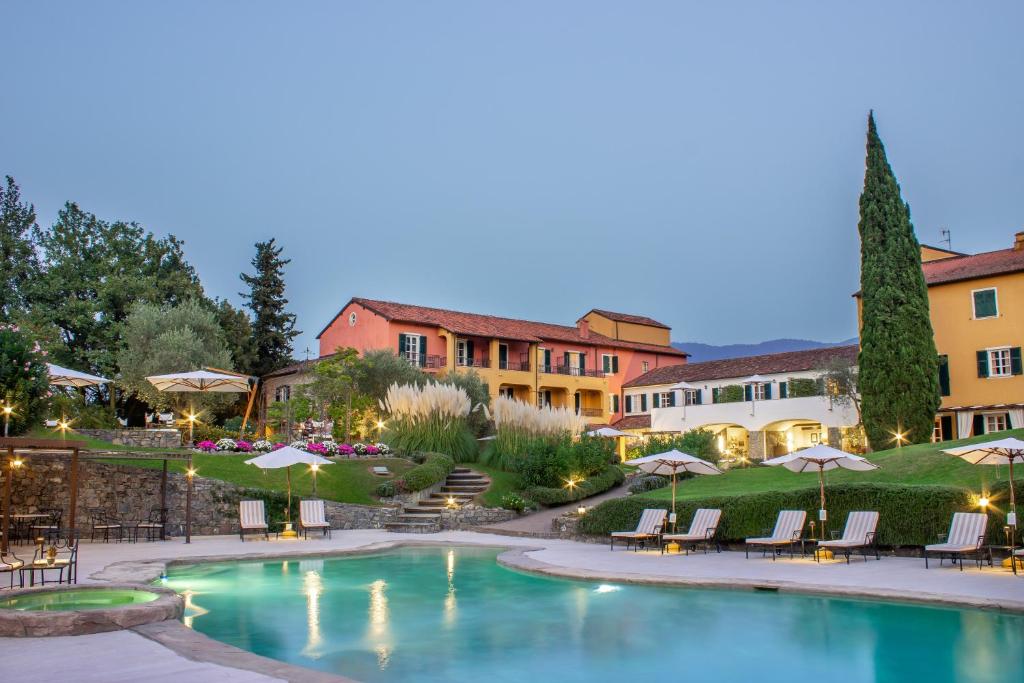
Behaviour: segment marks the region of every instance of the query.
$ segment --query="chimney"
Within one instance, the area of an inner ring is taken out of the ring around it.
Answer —
[[[1024,250],[1024,231],[1015,233],[1015,239],[1013,249],[1016,251],[1020,251]]]
[[[589,322],[585,319],[581,319],[577,321],[578,329],[581,338],[585,339],[589,339]]]

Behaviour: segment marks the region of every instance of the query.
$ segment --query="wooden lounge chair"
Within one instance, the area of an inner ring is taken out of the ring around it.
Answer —
[[[955,565],[959,561],[960,570],[963,571],[963,556],[968,555],[974,555],[980,568],[982,559],[982,553],[988,520],[987,513],[974,513],[956,512],[953,516],[949,532],[944,537],[944,541],[937,544],[926,545],[924,549],[924,557],[928,568],[928,554],[939,554],[940,566],[947,556]],[[940,535],[941,541],[944,535]]]
[[[657,539],[667,514],[666,509],[644,509],[635,531],[619,531],[610,533],[610,549],[613,550],[616,539],[625,539],[628,550],[631,543],[636,551],[640,543],[645,543],[650,539]]]
[[[866,562],[869,551],[873,548],[876,560],[880,559],[876,542],[876,532],[879,516],[878,511],[851,511],[848,516],[842,536],[831,540],[818,542],[819,548],[825,549],[844,554],[848,565],[853,550],[860,549]],[[815,560],[820,561],[819,553],[815,553]]]
[[[330,538],[331,534],[331,528],[329,523],[326,519],[324,500],[302,500],[300,503],[300,520],[299,525],[301,530],[307,538],[311,529],[320,529],[324,535]]]
[[[793,549],[795,545],[802,542],[803,529],[806,518],[806,511],[800,510],[783,510],[779,512],[775,527],[770,536],[746,539],[745,555],[748,559],[751,546],[762,549],[762,555],[770,549],[774,560],[779,552],[785,547],[789,548],[791,559],[793,555]]]
[[[688,531],[684,533],[663,534],[661,538],[661,549],[664,554],[667,543],[674,542],[679,543],[684,549],[687,554],[690,548],[696,549],[697,544],[703,544],[705,554],[710,544],[714,540],[721,515],[721,509],[697,509]],[[720,545],[716,542],[716,551],[721,552]]]
[[[244,535],[246,532],[257,533],[262,533],[267,541],[269,540],[268,523],[267,525],[264,503],[262,500],[244,500],[239,502],[240,508],[240,518],[239,531],[241,540],[244,542]]]

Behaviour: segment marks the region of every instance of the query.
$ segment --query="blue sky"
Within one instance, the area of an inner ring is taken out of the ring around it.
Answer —
[[[553,2],[117,2],[8,2],[0,29],[5,68],[0,107],[0,173],[14,175],[46,225],[66,199],[109,219],[135,220],[156,232],[178,234],[210,294],[235,300],[255,242],[275,235],[291,259],[287,291],[304,333],[295,346],[298,356],[347,298],[358,295],[569,324],[592,306],[648,314],[673,326],[674,338],[727,344],[784,336],[836,340],[855,334],[855,310],[849,294],[858,287],[857,199],[862,185],[865,117],[872,107],[922,241],[934,243],[948,226],[956,249],[978,251],[1006,248],[1024,224],[1024,40],[1024,3],[878,2],[839,3]]]

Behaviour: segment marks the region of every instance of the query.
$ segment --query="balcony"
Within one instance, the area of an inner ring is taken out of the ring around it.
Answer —
[[[489,358],[485,357],[478,357],[474,356],[472,359],[462,358],[456,358],[456,367],[475,368],[490,368]]]
[[[579,415],[584,417],[597,418],[603,417],[604,413],[602,409],[596,408],[582,408],[577,411]]]
[[[411,352],[407,352],[403,355],[412,365],[427,369],[442,370],[446,368],[447,362],[446,356],[440,355],[427,355]]]
[[[499,370],[522,371],[529,371],[530,366],[528,361],[513,361],[506,360],[502,361],[499,361]]]
[[[541,365],[539,370],[543,373],[573,376],[603,378],[607,375],[602,371],[569,366],[565,365]]]

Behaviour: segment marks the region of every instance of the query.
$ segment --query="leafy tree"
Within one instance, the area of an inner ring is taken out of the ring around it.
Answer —
[[[11,436],[21,433],[38,420],[40,411],[48,394],[48,380],[44,356],[42,351],[29,334],[14,325],[0,325],[0,404],[12,406],[14,410],[9,420],[8,431]]]
[[[226,300],[214,300],[214,311],[222,331],[231,356],[234,369],[239,372],[253,375],[256,364],[257,354],[252,332],[252,325],[245,311],[234,307]]]
[[[122,326],[134,304],[172,305],[204,296],[195,271],[187,262],[182,251],[182,242],[173,236],[160,239],[133,223],[103,221],[69,202],[60,212],[54,225],[48,230],[35,229],[35,239],[44,254],[44,269],[32,291],[32,319],[44,337],[54,333],[62,343],[52,349],[56,362],[81,370],[110,375],[117,372],[116,354],[120,347]]]
[[[21,201],[19,188],[11,176],[6,176],[6,188],[0,186],[0,258],[0,321],[10,321],[27,308],[29,285],[38,276],[39,265],[32,238],[33,230],[37,228],[34,207]]]
[[[919,244],[914,233],[908,205],[902,199],[899,186],[888,162],[871,113],[868,122],[865,181],[860,201],[861,275],[861,348],[859,358],[859,386],[862,398],[862,417],[867,437],[873,449],[890,446],[897,432],[913,443],[927,442],[932,435],[934,416],[940,404],[938,380],[938,358],[930,320],[928,295],[921,265]]]
[[[256,254],[251,263],[255,270],[253,275],[243,273],[239,276],[249,288],[249,292],[240,294],[248,301],[247,305],[252,312],[253,337],[257,355],[254,372],[261,376],[290,364],[292,355],[292,341],[300,332],[295,329],[296,315],[286,312],[287,300],[285,296],[284,268],[291,260],[280,258],[283,248],[275,246],[275,239],[256,243]]]
[[[462,371],[447,373],[441,381],[462,388],[468,395],[471,401],[472,409],[467,419],[467,423],[470,429],[476,437],[483,436],[488,428],[490,421],[487,410],[490,406],[490,394],[488,385],[475,370],[469,369]]]
[[[328,414],[341,428],[340,437],[347,441],[353,432],[354,417],[372,406],[373,402],[371,398],[359,392],[357,367],[361,361],[355,348],[339,348],[334,355],[320,360],[315,364],[313,381],[304,388],[322,414]]]
[[[385,398],[388,389],[392,384],[422,386],[429,380],[429,375],[389,349],[365,351],[354,369],[356,382],[361,393],[370,398],[375,406]]]
[[[197,301],[187,301],[178,305],[135,304],[124,327],[123,343],[117,353],[116,362],[121,369],[121,387],[153,408],[161,409],[170,407],[180,411],[190,407],[213,410],[233,402],[236,398],[234,394],[160,392],[147,380],[147,376],[190,370],[205,366],[231,369],[231,357],[223,338],[223,333],[215,315],[208,307]]]
[[[852,406],[856,410],[858,418],[858,424],[862,424],[861,407],[861,399],[858,387],[858,376],[857,367],[840,359],[834,359],[823,367],[822,379],[824,383],[826,393],[835,405],[846,406]]]

